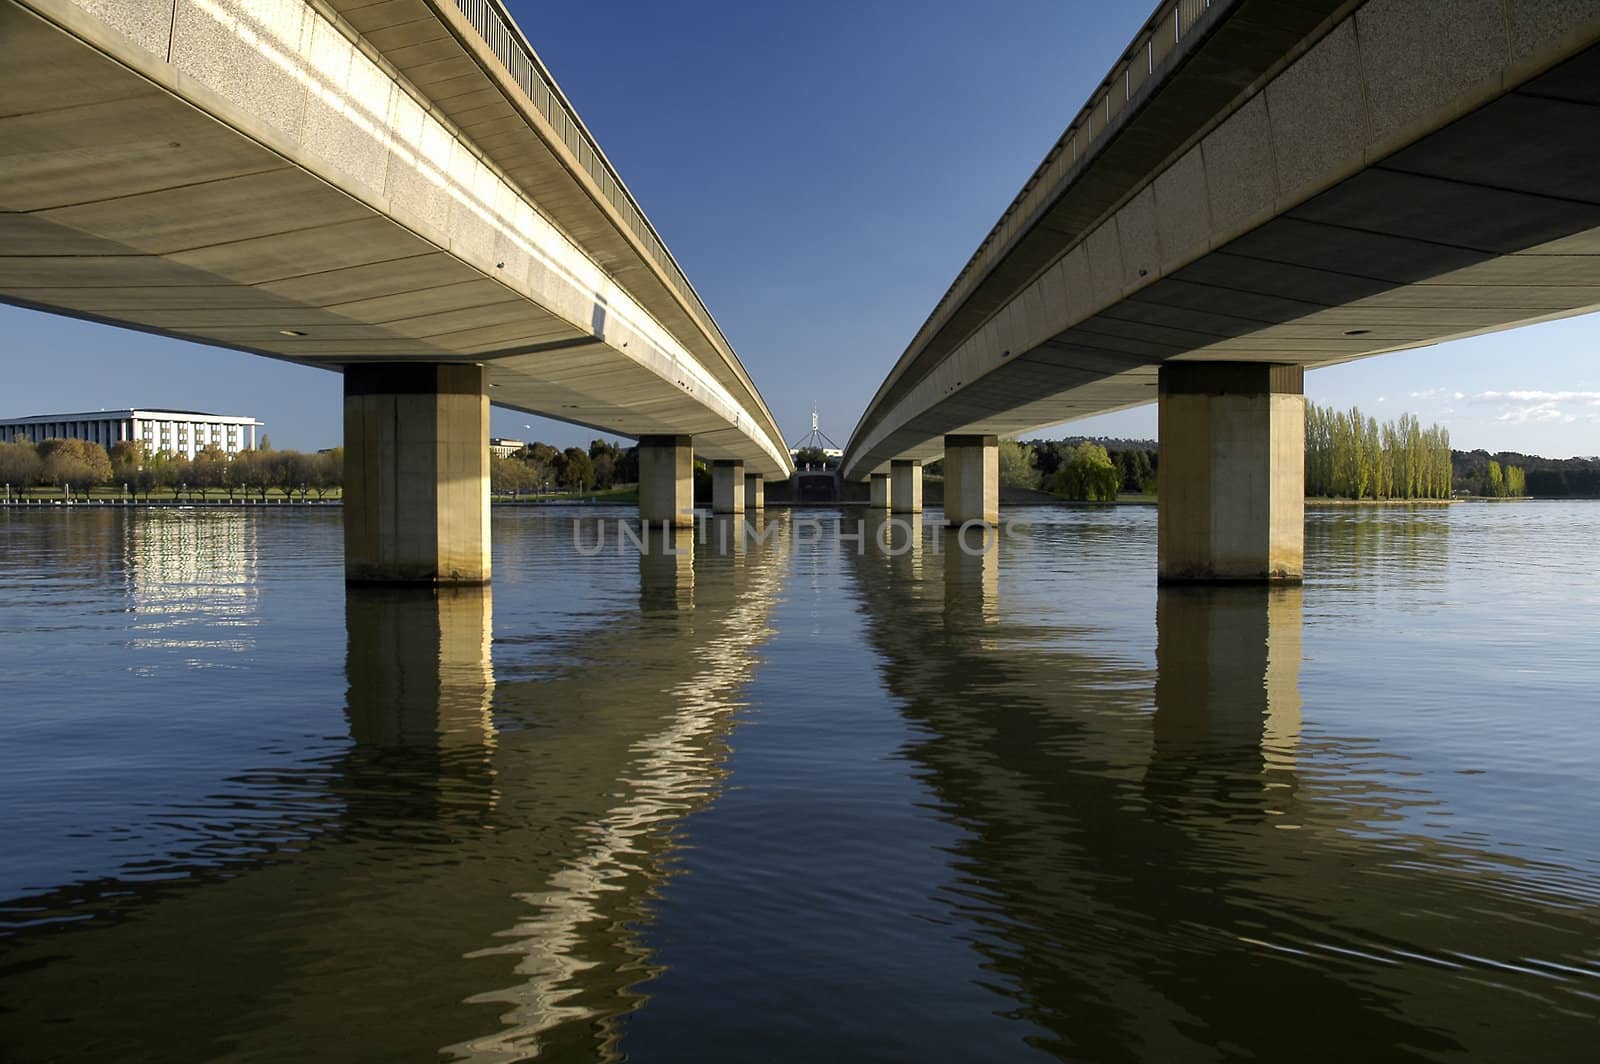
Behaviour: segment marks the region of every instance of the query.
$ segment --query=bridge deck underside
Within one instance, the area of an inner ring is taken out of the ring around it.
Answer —
[[[475,264],[301,166],[258,139],[208,114],[74,36],[11,3],[0,4],[0,69],[5,72],[0,138],[0,300],[203,343],[334,369],[359,361],[484,361],[496,404],[626,434],[690,434],[705,457],[742,459],[771,477],[788,472],[727,417],[697,399],[674,374],[618,350],[604,304],[595,299],[588,329],[575,325],[572,306],[556,313],[495,276],[494,262]],[[525,270],[547,269],[552,290],[577,292],[554,264],[526,266],[529,255],[512,250]]]
[[[1055,289],[1017,296],[1060,304],[1027,309],[1068,326],[962,381],[959,352],[946,359],[863,440],[853,440],[847,475],[861,477],[895,458],[933,458],[942,452],[946,433],[1011,434],[1153,401],[1158,368],[1164,360],[1271,361],[1318,367],[1597,309],[1600,297],[1600,47],[1589,50],[1185,265],[1161,274],[1152,218],[1147,261],[1127,251],[1138,239],[1068,257],[1053,266]],[[1069,307],[1086,303],[1102,308],[1076,320]],[[1109,283],[1121,295],[1102,296]],[[1109,280],[1103,263],[1115,259]]]

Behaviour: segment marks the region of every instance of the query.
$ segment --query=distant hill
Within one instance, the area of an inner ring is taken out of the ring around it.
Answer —
[[[1036,448],[1045,443],[1054,443],[1064,446],[1073,446],[1086,442],[1098,444],[1106,449],[1108,453],[1121,452],[1136,452],[1141,451],[1153,454],[1158,451],[1158,441],[1147,439],[1132,439],[1096,436],[1067,436],[1058,441],[1047,441],[1040,439],[1025,441]]]
[[[1600,497],[1600,457],[1554,459],[1514,452],[1492,453],[1482,449],[1471,451],[1452,451],[1453,479],[1456,489],[1476,492],[1483,483],[1491,459],[1503,466],[1518,466],[1526,473],[1526,488],[1529,495],[1537,497]]]

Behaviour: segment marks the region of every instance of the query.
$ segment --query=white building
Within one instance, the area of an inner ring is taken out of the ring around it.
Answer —
[[[264,424],[252,418],[183,411],[151,409],[124,409],[82,413],[44,415],[15,419],[0,419],[0,438],[8,441],[20,437],[37,444],[47,439],[82,439],[98,443],[109,450],[120,442],[135,440],[142,442],[147,453],[163,452],[191,459],[207,446],[214,445],[230,455],[256,446],[256,430]]]
[[[489,443],[489,451],[494,457],[503,458],[509,458],[514,454],[522,450],[527,445],[523,440],[506,438],[490,438]]]

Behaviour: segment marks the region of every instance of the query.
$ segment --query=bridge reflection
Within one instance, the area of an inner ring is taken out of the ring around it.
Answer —
[[[0,1043],[23,1059],[306,1059],[337,1045],[340,1060],[409,1060],[423,1044],[456,1059],[513,1061],[547,1049],[594,1059],[618,1059],[616,1019],[636,1006],[653,969],[639,934],[650,918],[647,901],[668,877],[677,824],[713,799],[720,787],[729,732],[786,571],[787,540],[771,538],[756,555],[698,545],[685,534],[673,538],[685,554],[640,556],[640,609],[616,609],[561,650],[555,670],[518,663],[519,638],[495,639],[489,588],[420,591],[351,589],[345,601],[348,747],[329,761],[277,772],[261,808],[238,814],[268,819],[289,808],[303,814],[270,845],[224,867],[190,867],[177,879],[153,884],[134,874],[75,885],[8,905],[31,916],[6,942],[6,1009],[0,1011]]]
[[[1300,588],[1163,588],[1157,593],[1155,662],[1060,604],[1051,613],[1008,608],[1003,593],[1027,595],[1026,565],[1040,560],[1010,538],[984,560],[933,546],[931,536],[914,551],[846,556],[889,687],[923,737],[907,749],[948,820],[963,829],[941,897],[965,926],[1001,1005],[1042,1032],[1030,1043],[1068,1060],[1181,1059],[1205,1045],[1241,1059],[1344,1059],[1377,1051],[1410,1058],[1554,1059],[1582,1043],[1595,1011],[1579,980],[1558,975],[1593,968],[1596,956],[1571,954],[1598,914],[1536,889],[1536,864],[1417,833],[1415,811],[1433,798],[1382,784],[1359,769],[1370,743],[1308,729],[1300,690],[1304,612]],[[921,579],[905,579],[913,557]]]

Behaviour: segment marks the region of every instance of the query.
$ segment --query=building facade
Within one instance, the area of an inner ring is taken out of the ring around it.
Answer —
[[[491,438],[489,442],[489,450],[491,455],[498,458],[508,458],[520,451],[527,445],[524,440],[505,438]]]
[[[256,447],[256,430],[263,424],[253,418],[159,409],[123,409],[81,413],[44,415],[14,419],[0,419],[0,438],[8,441],[19,437],[36,444],[48,439],[80,439],[102,444],[108,451],[119,442],[140,441],[150,454],[162,452],[191,459],[207,446],[214,445],[230,455]]]

